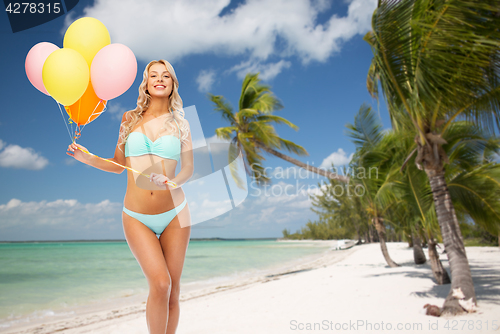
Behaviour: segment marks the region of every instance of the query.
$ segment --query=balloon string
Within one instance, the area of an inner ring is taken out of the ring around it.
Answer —
[[[71,117],[70,108],[68,106],[64,106],[65,109],[68,115],[68,123],[69,123],[71,127],[71,131],[72,133],[74,132],[73,125],[74,124],[78,125],[71,119]],[[72,137],[71,139],[73,142],[74,138],[74,137]]]
[[[90,123],[90,121],[91,117],[95,115],[99,115],[105,111],[106,109],[106,103],[105,105],[103,101],[101,98],[100,100],[96,106],[93,111],[89,116],[86,122],[86,123],[83,124],[83,127],[82,127],[80,132],[82,132],[85,126]],[[97,113],[95,113],[95,112],[102,101],[103,105],[104,104],[104,107],[102,111]]]
[[[56,102],[58,106],[62,117],[68,132],[70,139],[70,140],[74,140],[73,139],[71,135],[71,133],[68,126],[63,114],[59,103],[54,99]]]
[[[120,164],[108,159],[102,158],[96,155],[91,153],[88,151],[84,150],[77,146],[78,147],[76,148],[85,153],[103,160],[109,162],[126,169],[144,176],[149,179],[150,175],[146,174],[145,174],[134,169]],[[178,187],[177,186],[177,184],[175,182],[168,180],[164,183],[170,185],[174,188]]]
[[[75,131],[75,135],[72,140],[75,141],[81,137],[81,134],[86,125],[89,123],[92,116],[101,114],[102,113],[106,110],[106,103],[105,105],[102,99],[98,102],[98,103],[89,117],[85,124],[81,125],[77,123],[75,123],[76,125]],[[104,108],[101,112],[97,113],[95,113],[95,109],[96,111],[98,107],[101,102],[103,102],[104,106]],[[80,103],[79,106],[80,107]],[[80,112],[80,108],[79,109]]]
[[[76,125],[75,132],[75,134],[73,142],[77,142],[75,141],[81,137],[81,133],[80,126],[78,125]]]

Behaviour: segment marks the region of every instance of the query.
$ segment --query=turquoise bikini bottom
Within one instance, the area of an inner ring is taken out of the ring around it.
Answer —
[[[123,207],[123,211],[129,216],[138,220],[152,230],[155,234],[160,235],[175,217],[184,207],[187,203],[186,196],[184,201],[178,206],[173,209],[160,214],[151,215],[147,214],[138,213],[130,210]]]

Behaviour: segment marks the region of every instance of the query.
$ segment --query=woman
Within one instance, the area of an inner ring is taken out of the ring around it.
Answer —
[[[149,62],[144,72],[136,108],[123,114],[118,143],[115,150],[114,158],[108,159],[117,163],[151,175],[149,180],[137,173],[128,171],[128,180],[122,215],[124,232],[128,244],[146,277],[149,285],[149,293],[146,309],[146,318],[150,334],[174,334],[178,325],[180,311],[179,306],[180,279],[190,236],[190,212],[181,186],[189,180],[193,173],[193,159],[191,135],[188,122],[184,118],[181,99],[178,93],[178,82],[172,65],[165,60]],[[83,152],[86,148],[78,144],[74,143],[69,145],[67,154],[84,163],[108,172],[121,173],[124,168]],[[181,171],[175,176],[177,160],[181,160]],[[177,186],[166,185],[166,181],[173,181]]]

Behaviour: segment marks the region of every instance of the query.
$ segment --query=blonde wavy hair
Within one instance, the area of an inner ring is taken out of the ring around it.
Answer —
[[[172,65],[167,60],[152,60],[145,68],[143,75],[143,80],[139,87],[139,96],[137,100],[137,106],[135,109],[125,112],[125,121],[121,123],[119,137],[120,143],[125,143],[130,133],[138,123],[142,120],[143,114],[148,108],[152,98],[147,90],[147,85],[149,70],[152,65],[159,63],[165,65],[167,70],[170,74],[173,81],[173,89],[169,99],[169,109],[173,115],[173,117],[169,116],[166,119],[163,128],[165,129],[170,125],[177,132],[177,127],[173,121],[174,118],[179,125],[181,134],[181,143],[187,139],[189,130],[187,125],[184,121],[184,116],[183,103],[178,91],[179,83]]]

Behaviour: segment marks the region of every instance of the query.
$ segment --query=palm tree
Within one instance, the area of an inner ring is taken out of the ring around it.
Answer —
[[[495,157],[500,151],[500,139],[489,136],[480,128],[473,124],[463,121],[451,123],[444,135],[447,142],[443,147],[449,157],[450,163],[447,168],[445,175],[451,198],[458,212],[465,218],[471,220],[493,236],[497,236],[500,229],[500,165],[495,161]]]
[[[372,18],[372,31],[365,36],[365,40],[371,45],[374,57],[368,73],[367,85],[371,93],[377,96],[379,83],[389,107],[393,127],[397,129],[396,113],[405,112],[410,117],[415,137],[417,155],[415,161],[418,167],[424,170],[429,180],[434,200],[437,217],[450,265],[452,280],[450,292],[443,306],[443,313],[456,314],[464,312],[452,294],[454,289],[460,288],[467,299],[476,300],[472,278],[458,222],[444,174],[444,165],[450,162],[442,146],[446,143],[442,135],[456,119],[466,118],[494,134],[494,124],[500,125],[500,66],[498,49],[500,37],[500,18],[497,0],[470,1],[466,0],[407,1],[391,0],[380,0]]]
[[[443,148],[448,157],[450,162],[444,176],[449,190],[451,200],[460,217],[469,218],[494,236],[500,228],[500,202],[499,198],[500,184],[500,165],[492,161],[494,154],[500,150],[499,139],[491,137],[475,125],[465,121],[456,121],[450,124],[443,136],[447,143]],[[434,235],[439,227],[434,206],[432,202],[430,185],[425,180],[425,173],[416,168],[415,164],[408,164],[404,174],[405,178],[401,180],[402,195],[407,207],[412,208],[421,223],[428,240],[431,263],[434,275],[439,284],[449,283],[447,275],[436,255]],[[404,152],[408,153],[412,148],[408,140],[400,140],[399,144],[405,142],[406,148]],[[399,137],[404,139],[404,133]]]
[[[363,171],[375,169],[376,175],[366,177],[366,173],[360,177],[351,177],[351,184],[355,184],[361,186],[364,192],[360,198],[378,234],[382,253],[387,263],[391,267],[400,266],[393,261],[389,255],[386,244],[386,229],[385,225],[387,218],[388,212],[397,201],[392,190],[391,172],[393,155],[390,151],[391,146],[390,143],[392,141],[385,136],[382,130],[382,126],[369,106],[363,105],[360,109],[355,117],[354,124],[346,124],[348,129],[347,134],[357,146],[356,151],[351,162],[353,170]]]
[[[248,73],[243,81],[241,94],[237,113],[233,111],[232,107],[223,96],[208,93],[209,99],[215,104],[215,110],[221,113],[224,120],[228,121],[231,125],[216,129],[216,134],[219,138],[231,141],[229,153],[229,161],[232,161],[242,152],[246,172],[260,185],[270,182],[261,161],[266,159],[261,155],[261,150],[266,152],[307,170],[331,179],[349,180],[347,176],[343,176],[306,164],[278,151],[283,149],[298,155],[309,155],[303,147],[283,138],[279,137],[272,124],[285,124],[295,130],[299,130],[297,126],[284,118],[271,114],[275,111],[283,108],[280,102],[274,95],[268,85],[261,84],[257,74]],[[234,169],[230,169],[234,179],[239,179]],[[243,184],[236,182],[241,188]]]
[[[362,107],[355,119],[355,125],[348,125],[351,137],[355,137],[358,148],[356,154],[362,157],[353,159],[353,163],[360,163],[365,169],[389,161],[390,170],[382,175],[385,191],[390,189],[398,199],[390,209],[385,211],[384,220],[398,229],[411,230],[407,233],[427,239],[433,273],[438,284],[451,283],[437,255],[435,236],[439,234],[439,227],[432,198],[432,192],[425,173],[414,164],[415,157],[411,156],[409,162],[404,160],[415,145],[411,134],[407,128],[409,118],[404,114],[396,115],[399,125],[398,130],[387,130],[380,136],[381,125],[374,112],[369,107]],[[461,217],[468,217],[491,234],[495,236],[500,228],[500,164],[494,163],[494,157],[500,150],[500,139],[490,136],[472,123],[465,121],[454,121],[443,135],[448,144],[442,146],[450,161],[449,167],[445,171],[445,179],[448,184],[452,201]],[[352,177],[351,182],[357,181]]]
[[[450,283],[451,281],[439,258],[436,248],[437,244],[435,236],[439,234],[439,230],[432,200],[432,192],[427,181],[427,177],[424,172],[418,169],[414,163],[403,169],[405,158],[413,148],[414,142],[411,137],[410,132],[403,129],[395,130],[397,140],[393,143],[396,148],[397,156],[394,157],[394,163],[393,168],[399,171],[394,180],[395,188],[401,201],[399,207],[407,213],[405,220],[409,222],[413,237],[417,236],[417,240],[414,241],[415,263],[419,263],[418,258],[423,256],[415,245],[422,237],[427,241],[429,258],[433,275],[437,284],[441,285]]]
[[[329,178],[328,182],[323,183],[318,183],[318,187],[319,193],[310,195],[312,202],[312,206],[311,210],[319,215],[319,221],[315,224],[327,223],[332,235],[331,239],[335,239],[352,238],[355,232],[359,243],[361,243],[362,235],[368,233],[368,217],[361,201],[360,197],[352,193],[348,194],[344,194],[344,190],[342,190],[342,195],[340,195],[338,189],[348,189],[352,189],[352,183],[346,185],[341,181]],[[345,166],[344,169],[344,174],[347,174]],[[332,168],[336,167],[332,163]],[[352,182],[352,177],[349,181]]]

